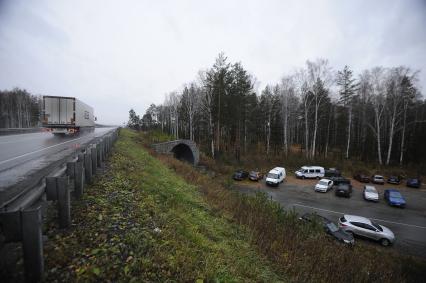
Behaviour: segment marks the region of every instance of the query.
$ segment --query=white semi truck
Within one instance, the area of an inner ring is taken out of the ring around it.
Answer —
[[[96,118],[94,116],[93,108],[74,97],[48,96],[43,96],[43,119],[42,124],[45,129],[55,135],[76,134],[85,131],[90,131],[94,130]]]

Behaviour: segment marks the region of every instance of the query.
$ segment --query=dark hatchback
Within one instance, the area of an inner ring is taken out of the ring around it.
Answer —
[[[340,242],[341,242],[348,245],[353,246],[355,242],[353,235],[347,232],[346,232],[330,220],[322,216],[315,213],[306,213],[299,218],[300,220],[311,223],[316,222],[323,226],[325,232],[333,237]]]
[[[246,179],[248,177],[249,173],[247,171],[241,170],[236,171],[233,175],[233,179],[236,180],[240,181]]]
[[[352,185],[347,183],[340,183],[335,190],[335,194],[336,196],[340,196],[349,198],[351,197],[352,189]]]
[[[400,184],[401,180],[401,178],[397,176],[391,176],[387,179],[387,183],[392,184],[398,184],[396,185]]]
[[[416,188],[420,188],[421,186],[421,180],[418,178],[410,178],[408,179],[407,180],[406,185],[409,187]]]
[[[360,182],[365,183],[369,183],[371,181],[369,177],[365,174],[359,173],[353,176],[354,179],[359,181]]]

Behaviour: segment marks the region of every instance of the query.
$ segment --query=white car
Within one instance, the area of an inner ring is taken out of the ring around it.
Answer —
[[[333,181],[332,181],[328,179],[321,179],[315,186],[315,191],[320,192],[326,192],[331,189],[333,185]]]
[[[388,246],[395,241],[395,236],[392,231],[388,228],[379,224],[375,223],[369,219],[364,217],[352,215],[345,215],[339,218],[339,227],[345,231],[362,237],[366,237],[380,242],[384,246]]]
[[[364,199],[370,201],[378,202],[379,200],[379,195],[377,191],[374,186],[366,185],[364,186],[363,195]]]

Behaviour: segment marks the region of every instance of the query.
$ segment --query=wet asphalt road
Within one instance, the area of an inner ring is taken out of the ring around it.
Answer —
[[[376,186],[380,194],[380,201],[376,203],[365,201],[362,196],[362,184],[355,186],[351,198],[346,198],[336,197],[333,190],[326,193],[321,193],[315,192],[313,188],[316,181],[312,180],[300,181],[301,180],[294,181],[294,178],[289,178],[277,188],[268,187],[263,181],[257,183],[246,181],[236,183],[236,187],[240,192],[247,193],[253,193],[257,191],[264,191],[274,200],[279,202],[286,209],[293,209],[300,214],[308,212],[315,212],[336,222],[344,214],[350,214],[362,216],[375,220],[378,223],[391,229],[397,238],[393,248],[397,249],[404,253],[421,257],[426,258],[426,189],[399,188],[407,202],[407,207],[403,209],[391,207],[383,200],[383,189],[391,187],[387,185],[383,186]],[[364,241],[373,244],[377,243],[364,239],[355,239],[358,241]]]
[[[113,128],[96,128],[94,132],[87,133],[76,136],[57,137],[50,133],[46,132],[23,134],[3,136],[0,136],[0,172],[11,168],[15,166],[38,157],[47,155],[70,148],[78,148],[80,144],[104,133]]]
[[[93,139],[104,134],[114,128],[97,128],[92,132],[84,133],[74,136],[57,137],[52,134],[47,132],[0,136],[0,193],[15,184],[20,182],[38,170],[67,154],[78,151],[82,145],[89,142]]]

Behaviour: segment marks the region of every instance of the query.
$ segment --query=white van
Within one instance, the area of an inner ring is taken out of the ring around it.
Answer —
[[[283,182],[286,177],[286,173],[285,168],[281,167],[276,167],[269,171],[266,178],[266,183],[267,185],[276,186]]]
[[[299,178],[305,179],[306,178],[315,178],[319,179],[324,177],[325,173],[325,169],[323,167],[317,166],[304,166],[295,172],[296,177]]]

